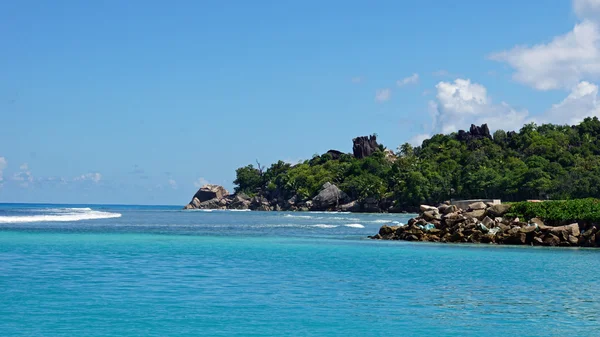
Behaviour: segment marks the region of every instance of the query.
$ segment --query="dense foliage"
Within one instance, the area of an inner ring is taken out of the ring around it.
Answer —
[[[237,170],[236,189],[252,195],[259,193],[272,198],[289,198],[296,195],[301,198],[314,197],[324,183],[329,181],[339,187],[353,198],[360,200],[368,197],[393,199],[397,205],[413,206],[422,203],[436,203],[447,199],[500,198],[506,201],[520,201],[530,199],[566,199],[600,197],[600,122],[596,117],[585,119],[581,124],[574,126],[526,124],[519,132],[495,131],[492,137],[475,137],[460,141],[456,133],[445,135],[438,134],[426,140],[418,148],[405,144],[399,147],[395,157],[390,158],[382,151],[360,160],[345,154],[338,160],[333,160],[329,154],[314,157],[297,165],[292,165],[279,161],[264,171],[250,165]]]
[[[512,204],[510,211],[509,216],[518,217],[522,219],[530,219],[537,216],[545,221],[555,222],[568,221],[579,221],[596,223],[600,222],[600,200],[591,198],[586,199],[538,202],[534,203],[530,202],[519,202]]]

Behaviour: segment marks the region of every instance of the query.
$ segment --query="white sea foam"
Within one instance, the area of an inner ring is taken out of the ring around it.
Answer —
[[[389,220],[383,219],[380,219],[371,221],[373,223],[388,223],[392,222]]]
[[[345,224],[344,226],[346,227],[355,228],[366,228],[361,224]]]
[[[303,218],[308,219],[312,218],[312,216],[304,215],[295,215],[288,214],[284,215],[284,217],[295,218]]]
[[[339,226],[335,225],[321,224],[320,224],[314,224],[316,225],[312,225],[311,227],[322,228],[326,229],[329,228],[335,228]]]
[[[19,216],[0,216],[0,224],[13,223],[51,222],[71,222],[85,220],[105,219],[112,218],[117,218],[123,216],[119,213],[95,211],[89,208],[65,208],[63,209],[50,209],[46,211],[50,214]]]
[[[310,211],[310,213],[317,214],[351,214],[351,212],[333,211]]]

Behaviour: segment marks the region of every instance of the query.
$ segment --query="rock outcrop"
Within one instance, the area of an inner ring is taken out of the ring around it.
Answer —
[[[330,150],[328,151],[324,154],[330,155],[333,161],[334,160],[339,160],[340,158],[344,153],[340,151],[331,149],[333,150]]]
[[[484,125],[478,126],[472,124],[469,131],[459,130],[457,136],[457,140],[466,142],[471,140],[487,138],[490,139],[492,138],[490,131],[487,124],[482,124]]]
[[[336,186],[328,182],[322,186],[322,190],[312,199],[312,210],[321,211],[329,210],[334,209],[341,205],[345,204],[350,201],[345,193]]]
[[[547,226],[542,220],[535,218],[523,223],[519,218],[513,219],[504,216],[509,211],[510,205],[488,205],[477,203],[472,203],[467,210],[458,209],[454,206],[443,204],[436,207],[425,205],[420,206],[421,212],[419,216],[409,220],[407,225],[399,226],[384,226],[380,228],[379,233],[369,238],[388,240],[423,241],[456,243],[478,243],[547,246],[561,246],[568,247],[572,246],[595,247],[600,247],[600,238],[596,226],[586,227],[577,223],[559,226]]]
[[[374,153],[374,152],[379,149],[375,134],[371,136],[366,136],[358,137],[353,139],[353,151],[354,157],[358,159],[362,159],[367,157]]]

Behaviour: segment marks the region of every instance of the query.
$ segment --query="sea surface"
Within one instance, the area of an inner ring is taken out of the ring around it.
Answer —
[[[44,205],[0,204],[0,336],[431,336],[600,336],[600,250],[372,241],[365,237],[376,233],[381,225],[406,222],[411,215],[371,215],[367,214],[205,211],[181,211],[180,207],[152,206]]]

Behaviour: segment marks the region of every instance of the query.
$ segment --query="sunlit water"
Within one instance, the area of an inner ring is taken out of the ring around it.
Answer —
[[[182,211],[175,207],[0,205],[0,336],[528,336],[600,336],[600,295],[597,278],[600,250],[454,245],[374,241],[365,239],[385,223],[406,222],[409,216],[309,213],[216,212]]]

